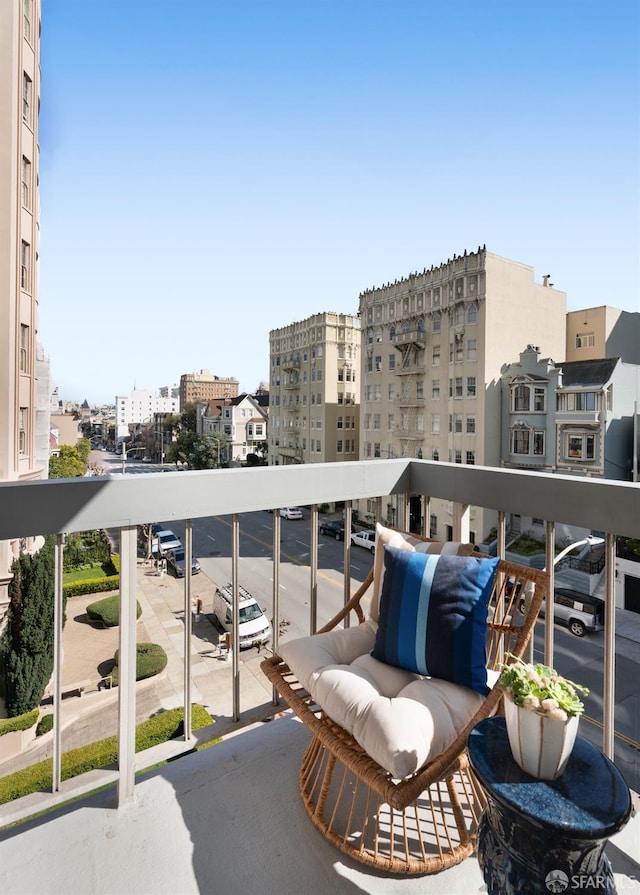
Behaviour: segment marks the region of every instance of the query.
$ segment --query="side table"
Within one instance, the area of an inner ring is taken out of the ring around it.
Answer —
[[[471,768],[485,791],[488,803],[478,829],[478,859],[490,895],[511,895],[515,893],[546,895],[550,892],[590,891],[616,893],[616,888],[610,864],[604,852],[608,837],[622,829],[628,820],[631,812],[630,791],[614,764],[584,738],[578,736],[568,764],[563,774],[554,781],[537,780],[521,770],[512,758],[504,717],[495,717],[481,721],[471,732],[467,745]]]

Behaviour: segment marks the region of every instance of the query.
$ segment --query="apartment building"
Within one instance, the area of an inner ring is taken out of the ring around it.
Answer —
[[[182,374],[180,380],[180,412],[189,404],[227,398],[237,397],[239,393],[239,385],[238,380],[231,378],[224,378],[214,375],[207,369],[203,369],[198,373]]]
[[[626,363],[640,364],[640,313],[629,312],[608,306],[600,306],[567,313],[566,340],[566,350],[564,356],[565,361],[578,361],[617,357]]]
[[[48,432],[48,420],[39,426],[37,412],[39,404],[37,371],[40,363],[37,347],[38,315],[38,273],[37,269],[39,221],[38,180],[38,114],[40,90],[40,0],[13,0],[0,3],[0,480],[21,480],[38,479],[47,474],[46,457],[39,448],[38,429]],[[7,586],[11,576],[10,567],[19,550],[31,549],[34,545],[28,538],[21,542],[0,542],[0,617],[8,601]]]
[[[156,414],[178,414],[180,407],[179,397],[163,397],[151,390],[136,389],[128,396],[116,396],[115,400],[116,412],[116,442],[129,435],[129,426],[148,422],[153,419]]]
[[[269,465],[281,465],[355,460],[359,458],[359,364],[361,331],[358,319],[349,315],[325,312],[270,332],[270,378]]]
[[[500,380],[503,365],[513,358],[513,345],[535,342],[545,354],[561,358],[565,344],[566,295],[551,286],[548,275],[536,284],[532,267],[492,254],[480,246],[477,251],[462,255],[360,294],[359,313],[362,330],[361,371],[361,459],[413,457],[473,465],[499,466],[501,453]],[[441,501],[431,501],[429,520],[423,520],[420,499],[411,499],[411,526],[417,530],[421,525],[433,538],[450,539],[453,530],[452,507]],[[471,537],[479,543],[496,520],[485,513],[471,509]],[[391,499],[386,507],[387,520],[395,523],[397,510]],[[374,505],[358,508],[362,514],[374,514]]]

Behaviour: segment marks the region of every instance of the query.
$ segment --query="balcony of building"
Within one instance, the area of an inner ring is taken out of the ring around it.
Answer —
[[[615,536],[640,537],[640,485],[403,459],[377,461],[89,478],[80,480],[0,484],[0,539],[14,540],[38,534],[56,534],[56,562],[59,571],[66,533],[103,528],[118,535],[121,560],[121,622],[117,637],[121,655],[121,682],[116,695],[98,693],[62,702],[62,673],[70,651],[63,650],[61,573],[55,576],[56,633],[51,788],[0,806],[0,886],[5,895],[29,893],[190,893],[219,891],[341,893],[468,893],[486,891],[476,858],[429,877],[396,877],[353,863],[321,836],[304,812],[298,794],[298,768],[309,738],[306,729],[277,702],[259,669],[259,658],[242,662],[236,642],[228,660],[206,655],[194,645],[200,629],[190,610],[194,594],[206,586],[201,577],[163,580],[150,575],[137,554],[137,526],[152,520],[184,521],[186,554],[191,553],[192,526],[210,516],[226,518],[231,531],[231,560],[234,577],[243,563],[239,534],[243,515],[292,504],[310,508],[308,585],[298,597],[309,605],[309,629],[315,629],[322,609],[318,604],[318,505],[344,500],[347,513],[361,500],[379,508],[392,499],[402,528],[409,528],[409,507],[419,501],[423,528],[429,524],[431,500],[450,501],[454,539],[468,540],[472,507],[497,512],[498,552],[505,552],[506,519],[513,513],[547,520],[548,554],[552,558],[554,526],[558,521],[604,533],[607,574],[601,718],[587,735],[633,779],[638,779],[638,760],[617,753],[630,745],[616,730],[616,632],[638,620],[615,606]],[[60,757],[80,726],[101,724],[108,696],[114,714],[119,750],[118,766],[62,781]],[[157,686],[135,681],[136,598],[146,605],[142,618],[154,640],[165,642],[169,658],[166,677]],[[137,755],[133,749],[136,719],[178,705],[185,707],[185,736]],[[607,846],[620,891],[639,891],[640,824],[637,816]],[[280,567],[291,558],[281,555],[280,515],[273,513],[271,553],[262,573],[273,581],[274,649],[280,630]],[[189,721],[192,702],[205,704],[217,723],[194,734]],[[345,596],[358,585],[350,539],[344,542]],[[554,626],[541,621],[546,661],[554,663]],[[165,608],[170,587],[182,602],[183,612]],[[627,720],[638,713],[637,695],[621,708]],[[223,742],[195,753],[197,743],[220,736]]]

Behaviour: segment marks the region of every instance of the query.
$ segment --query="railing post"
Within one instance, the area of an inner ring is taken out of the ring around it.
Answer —
[[[232,514],[232,610],[233,616],[232,639],[232,646],[233,720],[238,722],[240,715],[240,690],[239,667],[239,518],[238,514]]]
[[[615,576],[616,542],[615,534],[606,533],[606,541],[605,578],[606,582],[605,603],[604,663],[603,700],[604,705],[603,728],[603,751],[612,761],[614,758],[615,710],[615,655],[616,651],[615,632],[616,613],[615,608]]]
[[[137,549],[137,526],[120,528],[120,595],[119,618],[120,622],[119,639],[118,726],[118,780],[117,803],[119,807],[133,799],[135,780],[136,681]]]
[[[53,679],[53,748],[52,791],[56,792],[60,791],[61,784],[62,726],[62,641],[64,612],[63,607],[63,559],[65,535],[57,535],[56,540],[54,558],[54,656]]]
[[[454,540],[465,542],[469,542],[470,532],[470,504],[453,503],[453,528]]]
[[[351,594],[351,562],[352,544],[351,539],[352,517],[352,502],[346,500],[343,513],[344,533],[344,574],[343,579],[344,591],[343,593],[344,605],[349,601]],[[345,628],[350,626],[350,615],[347,615],[343,622]]]
[[[183,708],[184,716],[183,726],[184,732],[184,741],[192,740],[192,714],[191,710],[192,700],[191,673],[191,652],[192,630],[193,606],[191,598],[192,560],[192,545],[193,539],[192,520],[188,519],[185,522],[185,540],[184,544],[185,564],[184,589],[184,704]]]
[[[317,629],[317,613],[318,591],[317,573],[318,569],[318,516],[317,505],[313,504],[312,508],[310,538],[310,634],[315,634]]]
[[[554,658],[554,625],[555,577],[555,522],[547,520],[545,545],[546,561],[546,569],[549,575],[549,591],[545,603],[545,632],[544,661],[547,666],[553,668]]]
[[[281,519],[279,511],[274,511],[273,516],[273,609],[272,622],[273,630],[272,634],[273,650],[274,654],[278,654],[280,627],[280,548],[281,526]],[[279,701],[279,695],[275,685],[272,688],[272,699],[274,706],[277,706]]]

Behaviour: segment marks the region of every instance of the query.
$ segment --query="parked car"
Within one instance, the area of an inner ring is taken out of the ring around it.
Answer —
[[[152,553],[156,554],[157,553],[164,557],[168,551],[182,548],[181,542],[171,530],[162,530],[157,532],[152,540]]]
[[[301,509],[295,506],[289,506],[280,508],[280,516],[287,519],[302,519],[303,515]]]
[[[344,540],[345,531],[343,522],[338,520],[327,520],[319,523],[319,533],[329,535],[333,537],[337,540]]]
[[[239,645],[241,649],[264,644],[272,635],[272,627],[263,610],[252,595],[243,587],[239,585]],[[216,589],[213,600],[213,608],[214,618],[225,632],[231,632],[233,625],[233,590],[231,583]]]
[[[604,601],[599,598],[566,588],[556,588],[554,592],[554,622],[566,625],[575,636],[583,637],[587,631],[594,632],[604,629]],[[539,615],[543,617],[545,613],[545,604],[543,600]],[[520,611],[524,613],[524,600],[520,601]]]
[[[176,577],[181,578],[185,576],[186,565],[185,558],[185,549],[182,547],[167,551],[166,556],[168,566],[174,573]],[[201,568],[197,558],[192,557],[191,568],[192,575],[200,572]]]
[[[369,530],[362,530],[351,533],[351,540],[352,544],[363,547],[373,552],[375,545],[375,531]]]

